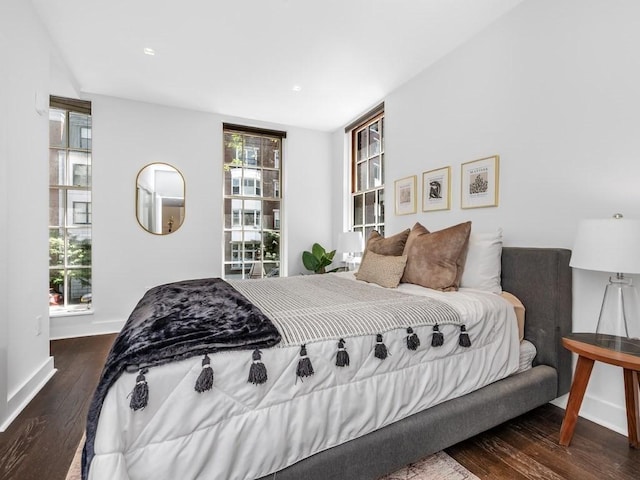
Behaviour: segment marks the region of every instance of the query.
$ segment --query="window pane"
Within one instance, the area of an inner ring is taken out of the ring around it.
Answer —
[[[84,229],[68,229],[68,265],[73,266],[86,266],[91,265],[91,229],[88,228]]]
[[[261,171],[256,169],[243,168],[243,180],[242,184],[243,186],[241,195],[246,196],[262,196],[261,181]]]
[[[230,168],[225,170],[225,195],[241,195],[242,174],[243,170],[242,168]]]
[[[243,278],[243,274],[242,263],[233,263],[231,264],[225,264],[224,269],[224,278],[231,279],[239,279]]]
[[[264,168],[271,168],[280,169],[280,139],[272,138],[262,137],[262,146],[263,150],[262,157],[262,164]]]
[[[266,261],[279,261],[280,257],[280,236],[279,232],[275,231],[265,231],[263,235],[263,259]]]
[[[59,308],[64,306],[64,270],[60,269],[51,269],[49,277],[50,277],[49,286],[49,303],[50,307],[55,307]]]
[[[376,156],[369,160],[369,167],[368,171],[369,177],[368,182],[369,188],[378,187],[382,185],[382,174],[380,157]]]
[[[382,236],[383,234],[384,233],[379,231],[380,230],[379,228],[377,229],[376,228],[372,226],[367,226],[369,227],[365,227],[364,232],[365,238],[367,238],[368,239],[371,234],[371,233],[373,230],[378,230],[378,233],[380,233]]]
[[[79,305],[88,303],[86,296],[91,293],[91,286],[92,282],[91,273],[91,269],[87,268],[81,268],[77,269],[68,269],[68,290],[67,305]]]
[[[280,201],[264,201],[263,204],[264,209],[263,212],[262,224],[263,228],[271,230],[278,230],[281,228],[280,223]]]
[[[376,197],[376,192],[372,191],[365,194],[365,224],[371,224],[375,223]]]
[[[91,224],[91,206],[89,205],[82,207],[82,204],[90,204],[91,202],[91,192],[87,190],[70,190],[72,189],[66,191],[67,195],[67,201],[66,206],[67,216],[66,220],[67,226],[84,225]],[[83,208],[87,214],[84,216],[80,215],[76,215],[76,211],[81,212]]]
[[[353,209],[354,207],[353,216],[353,220],[354,226],[363,224],[363,207],[364,195],[360,194],[361,195],[355,195],[353,199]]]
[[[270,198],[277,198],[280,196],[280,192],[279,171],[275,170],[264,170],[263,173],[263,196]]]
[[[357,133],[357,158],[356,156],[357,161],[365,160],[367,157],[367,129],[364,129]]]
[[[64,266],[64,256],[65,248],[64,233],[63,229],[55,228],[57,229],[49,229],[49,266]]]
[[[364,162],[357,164],[356,179],[357,177],[356,187],[356,191],[362,191],[367,189],[367,178],[366,174],[367,170],[367,162]]]
[[[375,122],[369,126],[369,150],[368,155],[369,157],[377,155],[381,152],[380,143],[381,142],[379,130],[379,122]]]
[[[50,185],[62,185],[66,184],[66,150],[50,149],[49,154],[49,181]]]
[[[91,186],[91,154],[87,152],[81,152],[69,151],[69,160],[71,179],[70,177],[68,185],[88,187]]]
[[[64,191],[57,189],[50,189],[49,196],[49,225],[53,227],[54,226],[64,226]]]
[[[84,114],[73,112],[69,112],[69,144],[70,148],[83,149],[91,149],[91,138],[92,134],[91,129],[91,117]]]
[[[53,108],[49,110],[49,143],[51,147],[67,147],[66,138],[67,138],[66,131],[66,111]]]
[[[262,138],[260,137],[244,135],[244,163],[246,166],[259,167],[262,165],[261,158],[261,152]]]
[[[378,191],[378,223],[380,224],[384,224],[385,217],[384,212],[384,190],[382,189]]]
[[[243,157],[243,135],[228,132],[224,134],[224,161],[225,165],[241,165]]]

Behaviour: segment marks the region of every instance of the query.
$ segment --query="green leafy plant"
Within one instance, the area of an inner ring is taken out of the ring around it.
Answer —
[[[305,268],[319,274],[326,273],[326,267],[331,264],[335,255],[336,251],[327,252],[320,244],[314,242],[311,252],[305,250],[302,254],[302,260]],[[334,269],[331,272],[338,270]]]

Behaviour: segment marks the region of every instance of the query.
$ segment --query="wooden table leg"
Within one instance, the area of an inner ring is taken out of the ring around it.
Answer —
[[[638,416],[640,402],[639,399],[639,391],[638,372],[624,368],[625,400],[626,404],[628,431],[628,437],[629,445],[634,448],[640,448],[640,426],[638,422],[639,414]]]
[[[561,428],[560,435],[559,444],[565,446],[569,445],[573,435],[579,412],[594,363],[594,360],[579,355],[578,359],[565,414]]]

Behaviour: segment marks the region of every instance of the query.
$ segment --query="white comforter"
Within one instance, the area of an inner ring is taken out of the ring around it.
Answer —
[[[213,390],[200,394],[192,387],[201,370],[200,357],[150,369],[147,378],[151,392],[148,407],[136,413],[130,409],[128,396],[134,387],[136,374],[123,374],[107,394],[101,411],[95,443],[95,454],[90,469],[90,480],[143,479],[255,479],[281,469],[313,454],[365,434],[446,400],[463,395],[514,373],[518,368],[518,339],[517,324],[512,306],[498,295],[471,290],[443,293],[403,283],[399,290],[414,294],[428,295],[450,302],[460,313],[472,341],[471,348],[458,347],[458,326],[444,325],[439,328],[445,335],[445,345],[436,348],[430,347],[431,327],[415,328],[422,344],[417,351],[407,351],[405,329],[385,333],[384,340],[390,354],[383,362],[374,356],[375,336],[347,338],[350,367],[335,367],[336,344],[335,340],[308,344],[307,350],[315,371],[313,376],[296,381],[295,371],[299,358],[299,347],[264,349],[262,359],[268,370],[269,382],[258,386],[246,382],[251,357],[244,350],[211,355],[215,378]]]

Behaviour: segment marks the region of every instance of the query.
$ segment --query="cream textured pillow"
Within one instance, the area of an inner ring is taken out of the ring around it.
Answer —
[[[498,229],[495,233],[470,233],[468,250],[465,264],[460,283],[460,287],[477,289],[499,294],[502,292],[501,283],[501,256],[503,244],[502,241],[502,229]]]
[[[369,251],[365,257],[363,257],[362,262],[358,271],[355,275],[358,280],[376,284],[388,288],[397,288],[405,268],[407,257],[403,255],[399,256],[391,255],[382,255]]]
[[[458,289],[468,245],[471,228],[471,222],[466,222],[432,233],[418,223],[414,227],[406,243],[404,254],[407,256],[407,264],[401,282],[416,284],[437,290],[448,291],[453,291]]]

